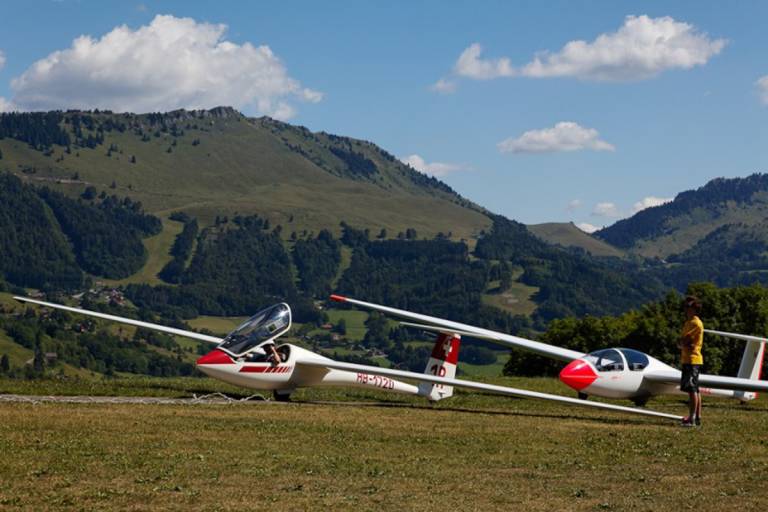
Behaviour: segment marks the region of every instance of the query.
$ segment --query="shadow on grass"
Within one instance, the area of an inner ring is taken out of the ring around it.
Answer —
[[[291,402],[295,404],[320,405],[344,407],[398,408],[407,409],[425,410],[444,413],[460,413],[514,417],[522,417],[569,420],[585,421],[606,424],[623,425],[623,424],[669,426],[677,428],[677,422],[660,418],[641,418],[635,417],[615,418],[564,414],[559,413],[536,412],[517,410],[474,409],[459,407],[437,407],[430,405],[423,405],[392,401],[362,402],[357,401],[353,402],[321,400],[304,400]],[[524,400],[518,398],[512,400]]]

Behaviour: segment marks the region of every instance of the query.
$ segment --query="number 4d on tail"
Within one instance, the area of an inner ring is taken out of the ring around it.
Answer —
[[[452,379],[455,378],[458,359],[459,349],[461,338],[459,334],[444,332],[440,332],[436,341],[424,372],[425,374]],[[453,396],[453,386],[441,384],[434,384],[427,382],[421,382],[418,387],[418,394],[427,398],[431,401],[436,401]]]

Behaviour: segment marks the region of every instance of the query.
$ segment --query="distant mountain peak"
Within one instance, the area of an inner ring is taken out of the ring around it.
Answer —
[[[642,210],[629,218],[621,220],[596,232],[594,236],[622,249],[637,252],[642,255],[665,257],[686,251],[710,233],[724,225],[736,222],[750,224],[762,222],[768,212],[768,173],[755,173],[743,178],[729,178],[719,177],[711,180],[697,189],[680,192],[672,202]]]

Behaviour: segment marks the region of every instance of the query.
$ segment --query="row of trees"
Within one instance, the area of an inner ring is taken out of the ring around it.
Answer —
[[[10,138],[22,141],[41,151],[49,148],[55,144],[67,147],[71,141],[69,134],[60,126],[63,119],[62,112],[43,112],[16,113],[0,113],[0,139]]]

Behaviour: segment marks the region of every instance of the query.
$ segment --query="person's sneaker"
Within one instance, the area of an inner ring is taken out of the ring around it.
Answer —
[[[701,418],[697,416],[695,419],[695,426],[701,426]]]
[[[695,426],[695,422],[689,417],[684,417],[681,423],[682,428],[683,427],[693,427]]]

